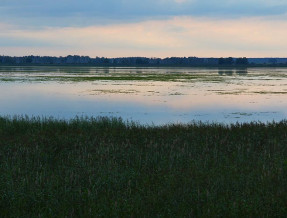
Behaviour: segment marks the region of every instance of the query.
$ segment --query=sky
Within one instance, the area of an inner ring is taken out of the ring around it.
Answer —
[[[87,55],[91,57],[129,57],[134,56],[157,57],[185,56],[210,57],[287,57],[287,0],[141,0],[11,0],[0,0],[0,55],[22,56],[27,55],[46,55],[55,56],[78,55]]]

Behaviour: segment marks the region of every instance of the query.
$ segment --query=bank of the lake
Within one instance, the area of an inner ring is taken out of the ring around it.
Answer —
[[[135,216],[157,217],[209,216],[235,217],[244,216],[263,217],[274,216],[281,217],[287,214],[287,121],[266,124],[258,123],[225,125],[215,124],[194,123],[186,125],[146,126],[123,122],[119,119],[102,118],[76,119],[68,121],[34,118],[0,118],[0,217],[62,217],[115,216],[126,217]]]

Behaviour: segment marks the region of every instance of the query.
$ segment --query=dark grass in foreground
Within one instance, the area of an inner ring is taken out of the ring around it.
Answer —
[[[252,216],[256,217],[283,216],[287,215],[287,121],[267,124],[256,123],[226,126],[215,124],[192,124],[184,126],[174,125],[159,127],[147,127],[124,123],[118,119],[99,118],[95,119],[76,119],[68,122],[51,120],[20,118],[14,119],[0,118],[0,217],[41,217],[110,216],[131,217],[144,216],[148,217],[201,216]]]

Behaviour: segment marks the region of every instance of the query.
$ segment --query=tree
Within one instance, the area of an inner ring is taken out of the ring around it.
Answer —
[[[234,61],[232,57],[224,58],[223,59],[222,57],[218,59],[218,64],[221,65],[233,65],[234,63]]]
[[[237,58],[236,61],[236,65],[248,65],[249,63],[247,58],[245,57],[241,58]]]

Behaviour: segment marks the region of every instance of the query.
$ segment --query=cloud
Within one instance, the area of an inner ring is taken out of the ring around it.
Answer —
[[[98,56],[116,57],[123,56],[142,56],[153,57],[182,56],[219,57],[223,56],[274,57],[286,56],[287,44],[287,21],[283,20],[276,20],[261,18],[246,18],[231,20],[221,20],[215,19],[181,16],[165,20],[142,21],[142,22],[122,24],[99,25],[84,27],[51,27],[43,29],[24,29],[9,25],[4,24],[0,24],[0,28],[4,31],[0,31],[0,49],[2,54],[17,55],[64,55],[73,54],[88,55],[93,57]]]
[[[30,0],[0,0],[0,21],[7,23],[11,23],[28,26],[31,26],[35,28],[51,26],[80,26],[103,25],[117,23],[137,22],[142,21],[160,19],[168,19],[174,16],[212,17],[223,18],[221,19],[277,15],[284,15],[287,11],[287,4],[286,0],[198,0],[106,0],[52,0],[48,1]]]
[[[176,3],[183,3],[187,2],[187,0],[175,0]]]

